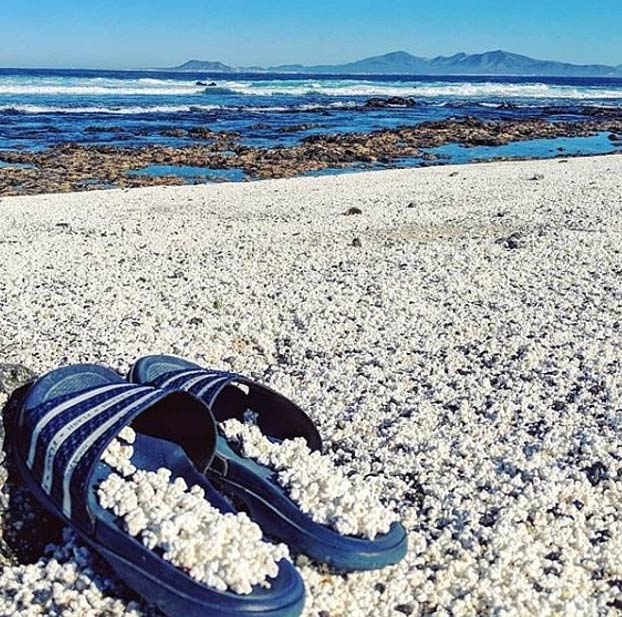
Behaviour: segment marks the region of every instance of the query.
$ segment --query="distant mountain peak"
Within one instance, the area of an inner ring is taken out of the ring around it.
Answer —
[[[236,72],[235,68],[218,61],[207,61],[192,59],[176,67],[173,67],[165,70],[184,72]]]
[[[401,50],[390,52],[379,57],[387,58],[387,60],[391,59],[396,60],[407,60],[416,57],[408,52]]]

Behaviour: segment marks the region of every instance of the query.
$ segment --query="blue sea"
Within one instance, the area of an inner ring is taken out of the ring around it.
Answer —
[[[473,116],[484,119],[537,117],[552,120],[586,120],[594,107],[606,107],[622,116],[622,79],[492,77],[334,76],[321,75],[176,73],[147,71],[39,70],[0,69],[0,149],[39,149],[66,142],[136,146],[148,144],[190,145],[192,138],[166,136],[167,129],[205,127],[218,131],[239,131],[241,142],[253,146],[291,145],[312,134],[358,132],[409,125],[456,116]],[[545,157],[563,154],[596,154],[621,150],[603,134],[595,137],[559,140],[536,140],[499,147],[467,148],[445,146],[441,154],[456,163],[501,156],[520,157]],[[412,97],[417,103],[415,107],[362,108],[369,97]],[[398,165],[418,164],[418,161],[401,161]],[[305,130],[291,130],[306,124]]]

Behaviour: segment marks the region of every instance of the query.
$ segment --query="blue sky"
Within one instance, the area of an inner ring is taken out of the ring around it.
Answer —
[[[125,68],[176,65],[190,58],[217,60],[233,65],[295,63],[338,63],[399,49],[423,56],[502,49],[536,57],[583,63],[622,64],[622,0],[442,0],[421,2],[417,0],[306,0],[259,1],[229,0],[0,0],[0,67],[86,67]]]

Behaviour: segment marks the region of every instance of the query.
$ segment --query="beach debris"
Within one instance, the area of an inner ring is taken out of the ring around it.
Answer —
[[[148,549],[160,552],[163,558],[184,571],[197,581],[217,590],[249,595],[256,584],[270,588],[269,579],[278,576],[278,561],[290,557],[285,544],[273,544],[263,541],[261,528],[244,513],[222,513],[205,498],[204,489],[196,485],[188,486],[182,478],[172,478],[170,470],[163,468],[153,471],[136,469],[131,460],[136,436],[134,430],[126,426],[100,457],[115,471],[102,482],[96,492],[101,506],[109,510],[122,520],[127,533],[139,539]]]
[[[363,537],[373,540],[379,534],[387,533],[392,523],[398,520],[397,514],[381,504],[381,496],[376,486],[367,478],[348,477],[334,464],[329,456],[310,450],[304,438],[287,439],[277,444],[267,438],[256,425],[231,419],[219,424],[230,444],[242,454],[275,471],[278,483],[286,490],[293,501],[316,522],[331,527],[343,535]]]

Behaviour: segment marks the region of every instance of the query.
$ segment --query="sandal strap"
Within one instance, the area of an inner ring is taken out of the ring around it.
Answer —
[[[203,401],[214,415],[217,422],[233,418],[243,422],[248,411],[257,416],[257,423],[264,434],[280,439],[303,437],[312,450],[322,450],[322,440],[313,422],[303,410],[281,394],[242,375],[229,372],[193,367],[165,372],[149,383],[154,386],[167,390],[182,390],[191,394]],[[235,387],[228,388],[234,384],[239,384],[246,387],[247,392]]]
[[[210,371],[198,368],[172,371],[161,375],[153,381],[152,385],[160,389],[181,390],[189,393],[204,401],[210,407],[215,400],[222,389],[234,382],[244,381],[243,377],[235,373],[214,370]]]
[[[125,383],[114,383],[55,398],[21,413],[21,423],[22,443],[26,445],[24,452],[27,466],[42,488],[67,517],[88,528],[92,522],[87,508],[89,480],[94,468],[108,444],[138,415],[171,393],[151,387]]]

